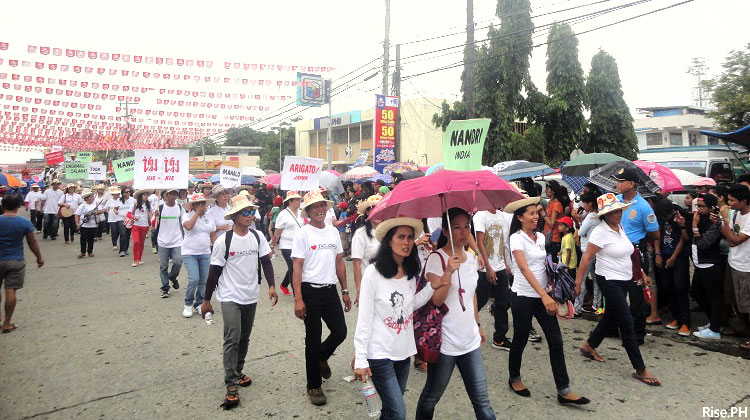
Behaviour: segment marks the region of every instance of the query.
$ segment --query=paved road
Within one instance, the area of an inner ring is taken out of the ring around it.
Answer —
[[[118,418],[161,419],[208,418],[350,419],[365,418],[357,386],[341,380],[350,373],[348,363],[353,351],[352,335],[356,322],[356,309],[346,315],[350,336],[331,360],[333,377],[322,385],[330,402],[324,407],[313,407],[305,396],[303,323],[293,317],[293,299],[285,295],[273,309],[266,299],[259,304],[246,370],[255,383],[241,392],[241,406],[229,413],[219,410],[224,391],[221,357],[222,331],[221,317],[210,327],[199,317],[181,318],[183,288],[173,292],[172,299],[159,299],[158,263],[149,252],[142,267],[130,268],[131,257],[119,258],[104,241],[95,244],[96,257],[77,260],[78,244],[65,246],[60,238],[57,242],[40,241],[47,264],[42,269],[28,268],[25,288],[20,291],[14,322],[20,326],[14,333],[0,336],[0,419],[51,418]],[[581,358],[576,350],[594,324],[587,320],[562,321],[567,363],[573,390],[594,400],[585,410],[558,406],[545,343],[529,345],[525,353],[523,376],[533,395],[527,399],[510,394],[507,384],[507,353],[483,346],[485,364],[489,377],[491,403],[499,418],[701,418],[703,406],[721,409],[750,406],[750,361],[686,344],[679,339],[651,336],[642,350],[647,364],[665,385],[660,388],[647,387],[632,379],[627,356],[617,340],[607,338],[600,351],[609,360],[602,365]],[[457,372],[437,408],[436,419],[474,419],[474,415]],[[412,369],[405,398],[411,418],[426,375]],[[277,278],[284,274],[282,258],[274,259]],[[484,325],[492,325],[486,309],[481,315]],[[185,269],[179,283],[186,284]]]

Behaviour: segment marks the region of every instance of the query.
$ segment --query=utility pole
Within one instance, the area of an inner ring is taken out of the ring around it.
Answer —
[[[129,105],[132,104],[134,105],[138,103],[124,101],[126,102],[120,102],[119,104],[122,109],[124,105],[125,115],[121,116],[126,119],[126,140],[127,142],[130,138],[130,124],[129,120],[133,117],[133,115],[129,113]]]
[[[385,20],[385,31],[384,44],[383,65],[383,78],[382,95],[388,95],[389,71],[388,73],[389,65],[389,47],[390,49],[389,40],[390,18],[390,0],[385,0],[386,11]]]
[[[395,131],[395,160],[400,162],[399,155],[400,155],[399,150],[401,146],[401,88],[401,74],[400,51],[400,44],[396,44],[396,64],[393,77],[393,94],[399,98],[396,124]]]
[[[692,65],[688,68],[687,73],[692,75],[696,77],[697,84],[696,84],[694,96],[694,101],[697,103],[699,107],[703,107],[704,98],[703,93],[702,78],[707,72],[708,68],[705,64],[705,58],[701,57],[696,57],[692,59]]]
[[[475,99],[474,95],[475,81],[475,66],[474,30],[473,7],[473,0],[467,0],[466,10],[467,18],[467,24],[466,28],[467,34],[467,42],[464,53],[464,61],[465,65],[463,85],[464,102],[466,105],[466,119],[474,118],[475,114]]]
[[[327,139],[326,143],[327,149],[327,168],[332,170],[331,159],[332,133],[332,119],[331,96],[331,85],[332,81],[330,79],[325,81],[325,90],[326,98],[328,105],[328,109],[329,113],[328,118]]]

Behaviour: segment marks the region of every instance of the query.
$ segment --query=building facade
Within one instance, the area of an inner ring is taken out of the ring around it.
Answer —
[[[634,119],[634,127],[638,141],[639,150],[672,147],[703,146],[718,144],[717,139],[708,137],[700,133],[701,130],[714,130],[714,121],[706,115],[706,110],[701,108],[686,106],[674,106],[670,107],[661,107],[639,108],[638,112],[644,114],[643,118]]]

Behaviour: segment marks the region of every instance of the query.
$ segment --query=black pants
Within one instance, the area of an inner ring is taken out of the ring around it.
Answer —
[[[480,311],[488,301],[491,296],[495,299],[493,307],[494,325],[493,341],[500,342],[506,340],[509,327],[508,322],[508,310],[510,302],[510,291],[508,283],[508,275],[506,270],[496,271],[497,285],[492,285],[487,279],[487,274],[484,272],[479,272],[479,277],[476,291],[478,303],[478,311]]]
[[[119,243],[118,238],[119,240],[120,231],[118,226],[118,222],[114,221],[116,222],[108,222],[109,226],[109,230],[111,235],[112,246],[114,247],[118,246]]]
[[[37,232],[42,230],[43,213],[40,211],[34,210],[30,210],[30,220],[31,222],[34,226]]]
[[[48,236],[54,239],[58,236],[59,222],[57,214],[43,214],[43,230],[44,228],[43,237],[46,239]]]
[[[304,320],[305,330],[305,352],[307,383],[307,389],[319,388],[322,383],[320,372],[320,362],[329,359],[339,345],[346,339],[347,329],[341,302],[335,285],[326,286],[320,288],[314,287],[309,283],[304,282],[301,287],[302,298],[306,307],[306,315]],[[321,320],[325,322],[331,333],[325,340],[321,342],[322,326]]]
[[[96,235],[97,229],[96,227],[80,227],[80,242],[81,254],[87,253],[91,254],[93,253],[94,239]]]
[[[293,272],[293,261],[291,257],[292,249],[281,249],[282,255],[287,265],[287,270],[283,280],[280,287],[288,287],[292,280]]]
[[[125,227],[124,222],[120,221],[117,224],[119,231],[119,240],[120,252],[127,252],[129,248],[131,230]]]
[[[666,296],[671,310],[673,320],[677,320],[680,326],[684,325],[691,326],[691,322],[689,296],[690,284],[688,260],[687,256],[679,256],[676,261],[674,266],[670,268],[666,268],[666,258],[664,262],[665,268],[657,268],[666,292]]]
[[[723,277],[721,274],[720,264],[715,264],[711,267],[707,268],[695,268],[692,284],[691,295],[708,317],[710,322],[710,328],[713,332],[720,333],[721,324],[723,299]]]
[[[510,297],[514,326],[514,333],[511,345],[508,366],[510,380],[516,380],[521,378],[521,365],[524,348],[527,344],[530,331],[532,317],[537,319],[545,335],[548,345],[550,362],[556,387],[560,391],[565,390],[570,386],[565,361],[562,336],[556,316],[547,314],[541,298],[519,296],[514,293]]]
[[[68,241],[73,242],[74,240],[74,234],[76,230],[75,220],[75,216],[68,217],[62,217],[63,227],[63,235],[66,242]]]
[[[634,328],[634,322],[632,314],[628,309],[626,294],[632,289],[631,286],[636,283],[630,279],[630,281],[608,280],[601,276],[597,275],[596,280],[604,297],[606,304],[606,310],[604,315],[589,336],[588,343],[591,347],[596,348],[600,345],[607,333],[608,328],[614,326],[619,328],[622,343],[626,351],[634,369],[645,369],[645,365],[641,356]]]
[[[152,248],[157,248],[158,251],[158,230],[154,229],[151,232],[151,240]]]
[[[103,233],[107,232],[108,233],[109,229],[109,225],[107,221],[107,215],[105,212],[104,216],[104,220],[102,221],[97,223],[96,237],[100,239],[102,238]]]

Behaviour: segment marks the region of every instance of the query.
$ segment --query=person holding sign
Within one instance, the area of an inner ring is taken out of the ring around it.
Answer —
[[[135,194],[135,203],[130,211],[133,219],[132,233],[133,241],[133,261],[132,268],[143,264],[142,257],[144,249],[146,237],[147,237],[153,210],[147,197],[151,190],[138,190]]]
[[[81,251],[77,258],[83,258],[87,252],[89,257],[94,257],[93,251],[94,241],[97,229],[97,216],[105,212],[95,201],[95,193],[89,190],[85,190],[81,196],[84,201],[76,210],[75,215],[75,223],[80,232],[80,243]]]
[[[74,235],[76,228],[74,214],[77,208],[82,202],[80,195],[76,193],[77,185],[72,183],[67,186],[66,191],[58,202],[63,223],[63,232],[66,245],[74,242]]]
[[[288,287],[293,278],[294,268],[291,255],[293,241],[299,229],[306,224],[304,220],[301,216],[299,208],[302,198],[296,191],[289,191],[286,196],[284,203],[287,207],[278,214],[275,223],[275,229],[271,244],[272,253],[274,253],[277,245],[281,250],[282,255],[287,265],[287,271],[280,287],[281,290],[284,295],[291,295]]]

